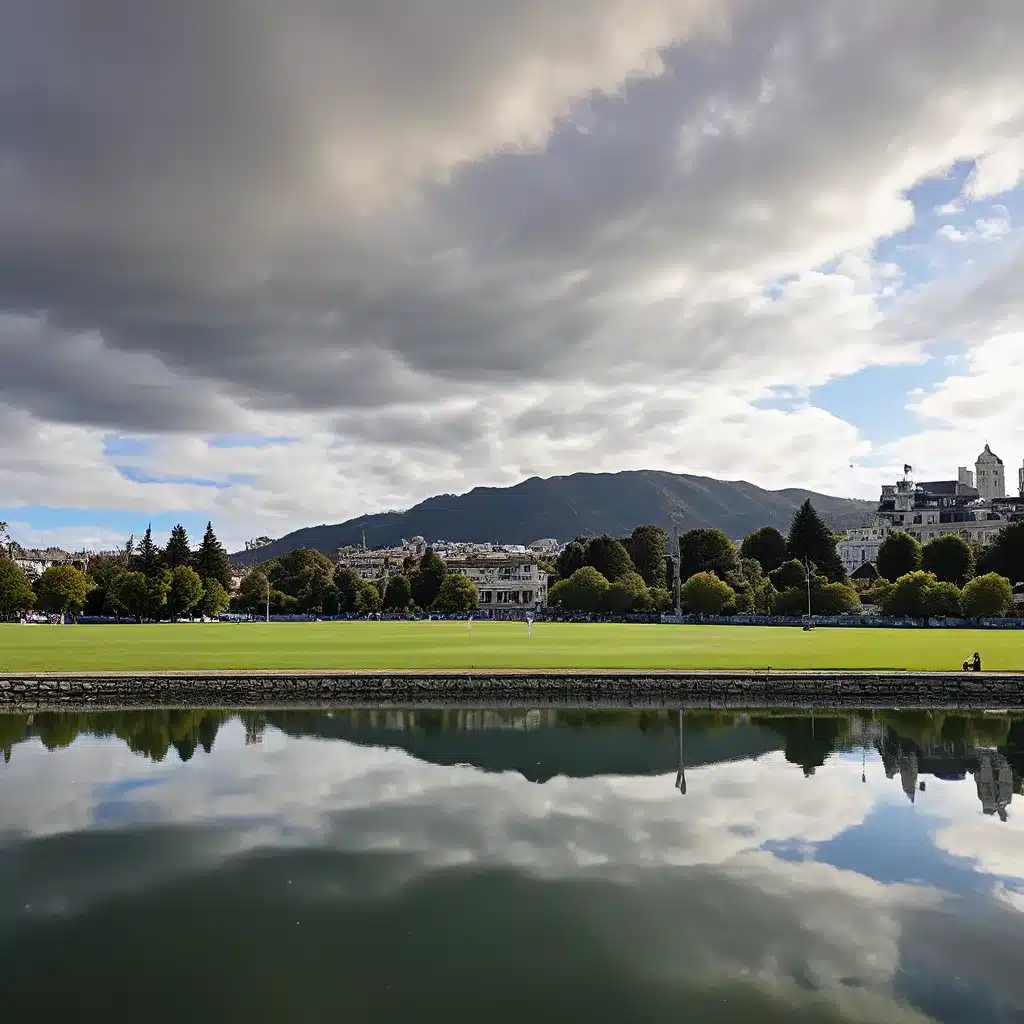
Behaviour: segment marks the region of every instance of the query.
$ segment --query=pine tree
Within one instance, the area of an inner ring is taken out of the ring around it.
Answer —
[[[794,515],[787,544],[789,558],[810,562],[831,582],[843,582],[846,578],[846,573],[831,533],[808,498]]]
[[[224,588],[230,592],[232,574],[227,552],[216,536],[212,527],[212,523],[208,522],[202,543],[194,559],[194,567],[202,579],[216,579]]]
[[[162,555],[152,539],[151,524],[146,530],[135,552],[135,564],[138,571],[142,572],[148,581],[154,581],[160,573],[162,566]]]
[[[190,542],[187,531],[183,525],[177,524],[172,528],[168,542],[164,550],[164,564],[171,570],[184,566],[190,566],[192,561],[192,554]]]

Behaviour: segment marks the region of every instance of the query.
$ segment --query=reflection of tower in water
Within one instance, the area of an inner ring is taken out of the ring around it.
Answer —
[[[977,767],[974,773],[978,795],[984,814],[989,815],[997,814],[1002,821],[1007,821],[1007,808],[1013,797],[1013,772],[1007,759],[997,751],[988,749],[976,751]]]
[[[676,778],[675,787],[682,795],[686,795],[685,762],[685,719],[681,707],[678,712],[679,740],[679,766]]]

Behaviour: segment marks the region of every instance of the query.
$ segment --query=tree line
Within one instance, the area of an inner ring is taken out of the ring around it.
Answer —
[[[153,540],[150,526],[137,544],[132,536],[118,553],[90,556],[85,571],[71,564],[49,566],[35,580],[9,557],[0,557],[0,618],[8,618],[37,609],[63,617],[77,615],[124,617],[140,621],[168,619],[172,621],[202,615],[214,619],[228,608],[233,576],[227,552],[208,523],[202,542],[194,551],[185,527],[176,524],[165,547],[161,548]]]
[[[468,612],[477,608],[479,597],[475,584],[464,575],[451,571],[443,559],[431,547],[418,559],[408,555],[400,567],[388,565],[376,581],[363,580],[351,567],[336,564],[316,549],[303,548],[291,551],[254,568],[243,579],[231,606],[233,611],[256,616],[268,613],[275,615],[302,614],[315,615],[356,614],[365,615],[380,612],[432,611],[449,614]]]
[[[865,571],[864,594],[886,614],[909,617],[953,617],[976,618],[1001,616],[1013,609],[1013,582],[1024,581],[1024,521],[1003,526],[992,545],[986,548],[971,545],[955,534],[943,535],[923,545],[917,539],[902,531],[893,532],[880,546],[874,572]]]
[[[799,614],[806,610],[808,581],[814,610],[821,614],[838,614],[859,608],[861,598],[848,582],[831,533],[809,500],[794,514],[788,537],[769,525],[749,534],[738,548],[722,530],[711,528],[692,529],[680,535],[678,549],[666,558],[667,532],[655,525],[638,526],[628,537],[577,538],[562,551],[555,563],[556,580],[549,591],[549,604],[580,612],[633,613],[668,610],[676,603],[670,590],[675,560],[678,564],[681,609],[689,613],[702,615],[763,614]]]

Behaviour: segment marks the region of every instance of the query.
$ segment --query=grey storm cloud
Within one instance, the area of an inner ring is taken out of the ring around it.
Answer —
[[[759,358],[785,360],[792,337],[740,303],[703,294],[738,275],[749,282],[800,270],[872,241],[900,218],[899,190],[982,145],[953,124],[944,85],[953,77],[966,105],[1020,92],[1024,7],[1008,0],[914,5],[836,0],[561,0],[450,0],[439,7],[414,0],[182,0],[158,5],[117,0],[35,0],[6,9],[0,41],[0,314],[44,322],[46,338],[0,332],[5,365],[0,399],[41,417],[132,430],[231,430],[241,410],[322,411],[384,443],[473,436],[473,421],[367,417],[366,412],[437,395],[528,382],[684,372],[701,381]],[[665,304],[645,298],[650,281],[677,278],[682,291]],[[907,181],[888,182],[897,148]]]

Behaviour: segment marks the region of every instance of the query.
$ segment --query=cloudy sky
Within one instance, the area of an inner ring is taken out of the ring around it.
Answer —
[[[211,517],[226,542],[410,504],[431,494],[582,470],[656,468],[869,497],[907,461],[925,476],[951,475],[988,441],[1006,462],[1011,485],[1024,457],[1024,186],[1024,6],[1017,0],[560,0],[290,0],[173,0],[15,0],[4,11],[0,50],[0,514],[21,542],[105,545],[152,522],[160,535],[179,518],[196,533]]]

